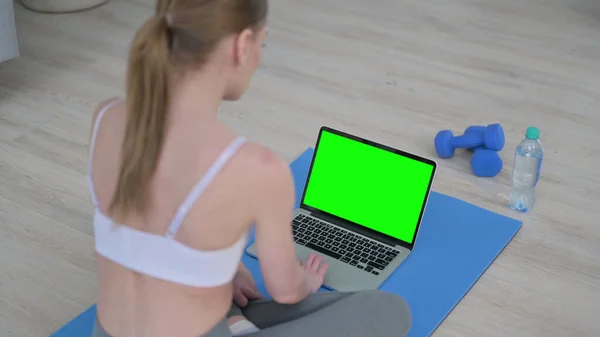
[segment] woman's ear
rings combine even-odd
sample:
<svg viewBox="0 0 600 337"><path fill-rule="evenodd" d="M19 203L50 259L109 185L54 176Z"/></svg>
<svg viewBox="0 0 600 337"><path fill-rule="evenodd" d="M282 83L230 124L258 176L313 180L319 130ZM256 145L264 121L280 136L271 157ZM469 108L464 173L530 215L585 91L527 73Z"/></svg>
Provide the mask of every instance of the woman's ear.
<svg viewBox="0 0 600 337"><path fill-rule="evenodd" d="M234 43L234 57L236 66L243 66L248 58L254 38L254 33L250 28L246 28L236 36Z"/></svg>

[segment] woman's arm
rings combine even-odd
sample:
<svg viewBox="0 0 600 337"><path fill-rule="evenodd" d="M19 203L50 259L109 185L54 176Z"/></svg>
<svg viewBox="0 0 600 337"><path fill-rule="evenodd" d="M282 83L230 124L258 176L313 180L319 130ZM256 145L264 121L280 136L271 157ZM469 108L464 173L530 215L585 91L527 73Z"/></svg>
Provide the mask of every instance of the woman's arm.
<svg viewBox="0 0 600 337"><path fill-rule="evenodd" d="M270 152L263 155L260 186L256 201L256 247L266 288L276 302L289 304L299 302L308 296L311 292L304 269L298 262L296 255L291 225L292 216L295 199L294 183L288 164Z"/></svg>

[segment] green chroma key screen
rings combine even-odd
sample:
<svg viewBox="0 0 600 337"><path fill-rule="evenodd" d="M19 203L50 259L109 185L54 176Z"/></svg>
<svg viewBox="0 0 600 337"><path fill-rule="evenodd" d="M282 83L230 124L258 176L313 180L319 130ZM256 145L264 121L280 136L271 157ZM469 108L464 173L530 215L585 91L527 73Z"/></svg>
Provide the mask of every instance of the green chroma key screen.
<svg viewBox="0 0 600 337"><path fill-rule="evenodd" d="M303 202L308 206L328 213L385 234L408 243L412 243L431 178L434 167L430 164L406 157L323 130L321 135Z"/></svg>

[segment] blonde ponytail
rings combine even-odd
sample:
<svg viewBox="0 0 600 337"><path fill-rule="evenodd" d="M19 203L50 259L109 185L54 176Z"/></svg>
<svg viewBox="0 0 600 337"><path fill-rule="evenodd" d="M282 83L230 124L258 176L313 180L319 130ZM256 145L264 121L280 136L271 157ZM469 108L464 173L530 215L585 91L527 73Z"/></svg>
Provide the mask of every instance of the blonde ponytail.
<svg viewBox="0 0 600 337"><path fill-rule="evenodd" d="M169 91L169 77L170 63L168 33L169 29L165 17L161 15L156 15L148 20L137 33L133 41L129 55L126 87L127 97L127 124L122 148L121 165L118 177L116 190L110 205L109 212L117 218L125 217L130 210L142 212L147 208L150 184L157 167L165 135L165 127L167 120L167 110L170 102Z"/></svg>
<svg viewBox="0 0 600 337"><path fill-rule="evenodd" d="M122 147L121 160L116 189L109 207L110 216L122 222L133 211L142 214L148 207L152 179L157 169L165 136L165 129L168 121L167 112L170 102L170 86L171 74L195 70L205 62L216 47L221 39L231 34L236 34L247 28L257 29L263 25L266 19L268 8L267 0L158 0L156 4L156 14L145 23L135 35L129 54L126 88L127 110L127 123Z"/></svg>
<svg viewBox="0 0 600 337"><path fill-rule="evenodd" d="M170 9L171 5L174 1L175 0L157 0L156 7L156 15L163 15L167 13Z"/></svg>

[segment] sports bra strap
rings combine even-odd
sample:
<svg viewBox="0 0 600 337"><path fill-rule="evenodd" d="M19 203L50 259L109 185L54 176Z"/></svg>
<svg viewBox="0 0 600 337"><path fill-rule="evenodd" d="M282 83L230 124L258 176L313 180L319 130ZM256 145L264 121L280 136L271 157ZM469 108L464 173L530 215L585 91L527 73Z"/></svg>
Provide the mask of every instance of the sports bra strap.
<svg viewBox="0 0 600 337"><path fill-rule="evenodd" d="M104 106L99 112L94 123L90 144L89 154L88 169L88 183L90 191L93 204L95 207L99 207L99 203L96 195L92 178L92 172L95 144L99 127L102 119L105 113L117 103L121 100L118 98L113 100Z"/></svg>
<svg viewBox="0 0 600 337"><path fill-rule="evenodd" d="M170 238L174 238L178 231L183 221L189 212L189 210L210 184L225 165L237 152L246 141L246 138L239 136L230 143L222 152L215 162L211 166L204 176L198 181L179 208L166 233L166 237Z"/></svg>

